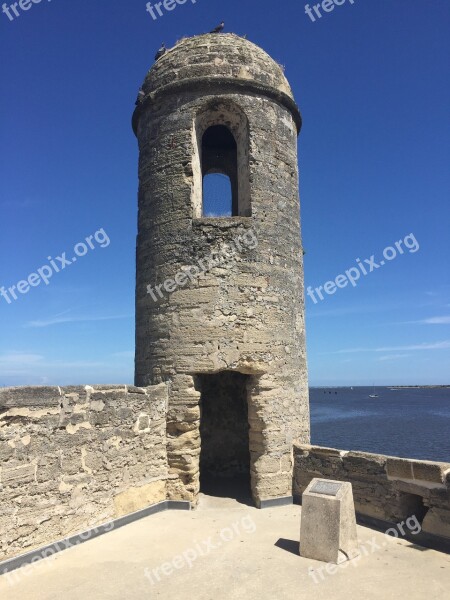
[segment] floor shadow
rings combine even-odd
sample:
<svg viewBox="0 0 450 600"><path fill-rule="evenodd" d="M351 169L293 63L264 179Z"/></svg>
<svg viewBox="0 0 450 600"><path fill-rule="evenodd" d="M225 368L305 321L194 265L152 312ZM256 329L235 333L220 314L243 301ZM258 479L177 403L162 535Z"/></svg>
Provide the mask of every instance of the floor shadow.
<svg viewBox="0 0 450 600"><path fill-rule="evenodd" d="M252 498L250 485L248 477L242 476L237 476L233 477L206 477L201 479L200 492L205 495L214 497L225 498L229 498L237 501L238 503L254 507L255 505Z"/></svg>
<svg viewBox="0 0 450 600"><path fill-rule="evenodd" d="M282 538L280 538L275 544L275 546L281 549L291 553L298 556L299 554L299 543L298 541Z"/></svg>
<svg viewBox="0 0 450 600"><path fill-rule="evenodd" d="M429 551L431 549L430 548L416 544L417 543L412 542L407 538L406 538L408 542L411 542L407 545L404 546L407 548L417 550L423 552Z"/></svg>

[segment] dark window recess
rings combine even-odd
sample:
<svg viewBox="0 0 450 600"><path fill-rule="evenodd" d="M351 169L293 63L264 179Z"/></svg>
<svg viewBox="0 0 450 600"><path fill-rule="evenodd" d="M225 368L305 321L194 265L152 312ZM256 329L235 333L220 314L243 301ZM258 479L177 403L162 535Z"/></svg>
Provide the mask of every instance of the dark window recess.
<svg viewBox="0 0 450 600"><path fill-rule="evenodd" d="M234 137L228 128L223 125L216 125L208 128L203 135L202 142L202 154L203 204L203 216L239 216L238 190L238 174L237 145Z"/></svg>

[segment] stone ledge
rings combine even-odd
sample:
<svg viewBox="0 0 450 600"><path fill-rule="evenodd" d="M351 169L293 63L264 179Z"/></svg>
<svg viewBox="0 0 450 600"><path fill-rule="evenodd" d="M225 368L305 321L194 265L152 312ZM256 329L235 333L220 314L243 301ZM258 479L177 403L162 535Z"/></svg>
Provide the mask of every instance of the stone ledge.
<svg viewBox="0 0 450 600"><path fill-rule="evenodd" d="M450 464L441 462L423 461L412 459L388 458L386 466L386 471L389 479L394 480L398 479L404 481L418 483L423 482L426 488L426 483L435 484L445 487L446 476L450 471Z"/></svg>
<svg viewBox="0 0 450 600"><path fill-rule="evenodd" d="M246 228L252 227L254 224L254 220L249 216L237 216L229 217L224 216L220 217L201 217L192 219L192 226L200 228L203 227L211 227L214 229L225 229L234 228L242 226Z"/></svg>
<svg viewBox="0 0 450 600"><path fill-rule="evenodd" d="M427 461L413 461L412 465L413 467L413 475L415 480L421 480L438 483L445 483L446 474L450 469L450 464Z"/></svg>
<svg viewBox="0 0 450 600"><path fill-rule="evenodd" d="M388 458L386 465L386 471L389 479L396 478L411 480L413 479L413 474L411 461L406 460L408 459L394 458Z"/></svg>
<svg viewBox="0 0 450 600"><path fill-rule="evenodd" d="M258 509L262 509L293 504L294 501L293 496L284 496L280 497L276 497L258 500L256 504Z"/></svg>
<svg viewBox="0 0 450 600"><path fill-rule="evenodd" d="M439 537L450 541L450 463L426 461L359 452L345 452L339 461L341 451L331 448L317 447L303 444L294 446L294 453L296 460L294 470L294 491L297 495L303 491L311 479L317 477L352 482L357 512L368 518L373 518L388 522L394 519L403 520L416 511L419 516L426 513L423 523L423 535Z"/></svg>
<svg viewBox="0 0 450 600"><path fill-rule="evenodd" d="M344 466L353 460L358 460L365 461L384 467L388 480L399 480L407 482L412 482L427 487L427 483L434 484L445 487L446 481L450 479L450 463L403 458L358 451L345 451L333 448L323 447L306 444L294 444L294 453L299 457L303 456L307 457L310 454L325 458L342 457Z"/></svg>
<svg viewBox="0 0 450 600"><path fill-rule="evenodd" d="M349 451L343 451L338 449L318 446L306 444L297 444L294 446L294 450L299 450L303 453L311 453L329 456L340 457L347 455Z"/></svg>
<svg viewBox="0 0 450 600"><path fill-rule="evenodd" d="M48 386L27 386L0 388L0 411L6 411L12 409L38 409L47 408L58 409L62 408L61 404L67 398L84 397L79 399L85 401L99 400L113 400L130 397L147 396L150 401L167 400L168 396L168 388L166 382L145 387L138 387L124 384L98 385Z"/></svg>
<svg viewBox="0 0 450 600"><path fill-rule="evenodd" d="M0 409L24 407L34 407L39 408L48 406L55 407L60 405L62 393L60 387L40 386L24 386L20 387L0 388Z"/></svg>

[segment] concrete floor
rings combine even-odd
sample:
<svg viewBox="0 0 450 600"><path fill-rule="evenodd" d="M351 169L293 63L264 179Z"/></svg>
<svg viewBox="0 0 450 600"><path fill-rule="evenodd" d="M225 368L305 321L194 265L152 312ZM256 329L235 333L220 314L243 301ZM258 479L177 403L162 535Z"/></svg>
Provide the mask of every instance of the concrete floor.
<svg viewBox="0 0 450 600"><path fill-rule="evenodd" d="M172 511L156 514L63 552L30 568L26 574L16 570L13 583L5 576L0 577L0 599L5 600L120 600L127 598L139 599L190 600L307 600L341 600L399 599L442 600L449 597L450 581L450 556L396 539L363 527L357 527L362 556L328 574L323 563L298 557L300 506L290 506L259 510L235 500L202 495L198 509L190 512Z"/></svg>

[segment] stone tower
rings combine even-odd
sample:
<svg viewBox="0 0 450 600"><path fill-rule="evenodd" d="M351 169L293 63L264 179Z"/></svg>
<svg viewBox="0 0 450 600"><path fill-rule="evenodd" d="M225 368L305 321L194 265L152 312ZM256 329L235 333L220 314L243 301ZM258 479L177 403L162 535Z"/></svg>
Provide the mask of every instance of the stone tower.
<svg viewBox="0 0 450 600"><path fill-rule="evenodd" d="M252 496L259 507L269 500L289 501L292 495L293 441L309 442L309 416L305 340L302 251L299 212L297 139L302 120L282 68L258 46L233 34L206 34L184 39L157 61L147 75L132 122L139 144L139 205L137 255L135 384L141 387L166 381L169 387L167 436L172 498L196 499L201 484L207 486L211 478L229 477L251 483ZM212 172L228 175L232 192L230 215L205 218L203 208L203 178Z"/></svg>

